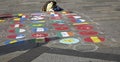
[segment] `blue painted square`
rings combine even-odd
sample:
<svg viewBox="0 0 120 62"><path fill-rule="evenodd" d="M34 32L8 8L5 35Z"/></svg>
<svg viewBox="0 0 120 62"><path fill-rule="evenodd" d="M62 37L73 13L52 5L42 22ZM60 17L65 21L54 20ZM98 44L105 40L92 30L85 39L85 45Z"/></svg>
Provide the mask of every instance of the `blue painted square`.
<svg viewBox="0 0 120 62"><path fill-rule="evenodd" d="M48 28L32 28L32 32L43 32L48 30ZM38 30L38 29L42 29L43 30Z"/></svg>
<svg viewBox="0 0 120 62"><path fill-rule="evenodd" d="M81 23L81 20L80 19L76 19L77 24L78 23Z"/></svg>

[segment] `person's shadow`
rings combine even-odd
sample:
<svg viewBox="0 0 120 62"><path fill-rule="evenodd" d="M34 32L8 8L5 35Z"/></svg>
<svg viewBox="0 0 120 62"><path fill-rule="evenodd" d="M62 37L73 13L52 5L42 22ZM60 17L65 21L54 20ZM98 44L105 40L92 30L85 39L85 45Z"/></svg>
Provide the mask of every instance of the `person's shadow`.
<svg viewBox="0 0 120 62"><path fill-rule="evenodd" d="M17 51L22 51L30 49L33 49L41 46L48 43L50 41L60 39L59 37L53 37L49 38L45 38L45 41L41 43L40 42L38 47L37 44L35 40L37 39L31 39L18 42L13 44L9 44L1 46L0 47L0 55L8 54L9 53Z"/></svg>

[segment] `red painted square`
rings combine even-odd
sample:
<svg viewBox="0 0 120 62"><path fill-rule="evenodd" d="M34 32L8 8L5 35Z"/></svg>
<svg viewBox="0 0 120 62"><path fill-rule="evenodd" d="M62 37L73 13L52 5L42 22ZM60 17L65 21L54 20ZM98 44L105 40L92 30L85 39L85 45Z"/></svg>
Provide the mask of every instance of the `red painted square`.
<svg viewBox="0 0 120 62"><path fill-rule="evenodd" d="M32 34L32 37L37 38L43 37L47 37L49 35L46 33L36 33Z"/></svg>
<svg viewBox="0 0 120 62"><path fill-rule="evenodd" d="M18 28L23 27L23 24L17 23L10 25L10 27L15 28L16 28L15 25L19 25Z"/></svg>
<svg viewBox="0 0 120 62"><path fill-rule="evenodd" d="M79 32L80 35L87 36L93 36L98 34L98 32L94 31L83 31Z"/></svg>
<svg viewBox="0 0 120 62"><path fill-rule="evenodd" d="M66 26L62 27L55 27L55 30L66 30L70 29Z"/></svg>
<svg viewBox="0 0 120 62"><path fill-rule="evenodd" d="M57 20L61 19L61 17L51 17L51 19Z"/></svg>
<svg viewBox="0 0 120 62"><path fill-rule="evenodd" d="M13 35L8 35L7 38L12 38L13 39L17 37L17 35L15 34L11 34Z"/></svg>
<svg viewBox="0 0 120 62"><path fill-rule="evenodd" d="M93 28L93 26L84 24L80 25L76 25L76 29L79 30L92 30Z"/></svg>
<svg viewBox="0 0 120 62"><path fill-rule="evenodd" d="M95 42L89 37L85 38L84 37L84 41L89 42ZM105 40L106 39L102 37L98 37L101 42L104 42Z"/></svg>
<svg viewBox="0 0 120 62"><path fill-rule="evenodd" d="M60 27L67 26L65 24L54 23L51 25L55 27L62 26Z"/></svg>
<svg viewBox="0 0 120 62"><path fill-rule="evenodd" d="M53 14L53 16L51 16L51 19L57 20L62 19L62 18L61 14L60 14L56 13L58 14ZM58 15L59 16L54 16L54 15Z"/></svg>
<svg viewBox="0 0 120 62"><path fill-rule="evenodd" d="M70 18L70 20L72 23L76 23L76 19L74 18Z"/></svg>
<svg viewBox="0 0 120 62"><path fill-rule="evenodd" d="M75 15L67 15L68 18L75 18L72 16L77 16Z"/></svg>
<svg viewBox="0 0 120 62"><path fill-rule="evenodd" d="M8 30L8 32L13 33L15 32L15 29L11 30Z"/></svg>
<svg viewBox="0 0 120 62"><path fill-rule="evenodd" d="M22 22L18 21L14 21L15 24L20 24Z"/></svg>

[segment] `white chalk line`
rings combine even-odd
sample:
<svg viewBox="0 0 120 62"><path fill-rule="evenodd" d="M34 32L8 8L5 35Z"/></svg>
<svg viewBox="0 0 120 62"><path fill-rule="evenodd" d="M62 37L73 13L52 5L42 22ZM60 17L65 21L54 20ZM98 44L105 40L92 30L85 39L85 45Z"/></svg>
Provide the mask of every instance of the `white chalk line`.
<svg viewBox="0 0 120 62"><path fill-rule="evenodd" d="M98 50L99 47L97 45L93 44L78 44L80 45L75 45L73 48L73 49L78 51L76 48L77 46L82 45L87 45L85 46L89 45L87 46L91 45L89 46L94 46L94 48L90 50L84 50L84 52L93 52L97 50Z"/></svg>
<svg viewBox="0 0 120 62"><path fill-rule="evenodd" d="M114 42L117 42L117 40L113 38L110 39Z"/></svg>

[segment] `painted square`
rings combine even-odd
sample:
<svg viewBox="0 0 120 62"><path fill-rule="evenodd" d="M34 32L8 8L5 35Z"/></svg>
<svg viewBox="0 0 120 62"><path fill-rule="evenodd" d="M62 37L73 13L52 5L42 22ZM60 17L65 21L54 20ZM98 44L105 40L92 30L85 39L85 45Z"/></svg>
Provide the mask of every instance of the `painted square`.
<svg viewBox="0 0 120 62"><path fill-rule="evenodd" d="M59 37L69 37L74 36L74 33L72 32L58 32L57 35Z"/></svg>
<svg viewBox="0 0 120 62"><path fill-rule="evenodd" d="M43 32L48 31L48 28L39 27L37 28L32 28L32 31L35 32Z"/></svg>

